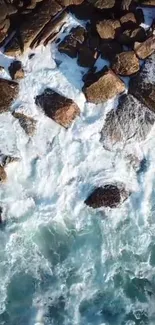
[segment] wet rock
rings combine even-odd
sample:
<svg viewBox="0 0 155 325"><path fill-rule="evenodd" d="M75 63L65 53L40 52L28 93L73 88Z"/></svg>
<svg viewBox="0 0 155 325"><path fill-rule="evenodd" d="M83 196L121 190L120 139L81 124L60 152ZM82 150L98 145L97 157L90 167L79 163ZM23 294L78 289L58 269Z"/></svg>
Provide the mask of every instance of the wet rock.
<svg viewBox="0 0 155 325"><path fill-rule="evenodd" d="M100 44L99 48L101 55L102 58L111 61L114 59L117 54L121 53L123 49L121 45L122 44L120 44L116 41L114 40L110 41L106 41L102 40Z"/></svg>
<svg viewBox="0 0 155 325"><path fill-rule="evenodd" d="M24 77L24 72L21 61L15 60L11 63L11 64L8 69L10 75L13 80L20 79Z"/></svg>
<svg viewBox="0 0 155 325"><path fill-rule="evenodd" d="M47 88L42 94L37 96L35 100L36 105L40 106L44 111L47 116L52 119L57 123L66 128L68 128L76 117L76 116L80 115L80 110L76 103L71 99L65 97L61 95L53 90L49 88Z"/></svg>
<svg viewBox="0 0 155 325"><path fill-rule="evenodd" d="M61 3L59 4L65 7L67 7L71 5L79 5L85 0L56 0L59 2L57 3Z"/></svg>
<svg viewBox="0 0 155 325"><path fill-rule="evenodd" d="M8 34L8 32L10 25L10 19L5 19L4 24L3 22L3 26L0 30L0 43L4 41Z"/></svg>
<svg viewBox="0 0 155 325"><path fill-rule="evenodd" d="M104 20L97 23L96 28L98 33L102 40L103 39L114 39L116 35L116 34L120 28L120 22L118 20L114 20L110 19L108 20Z"/></svg>
<svg viewBox="0 0 155 325"><path fill-rule="evenodd" d="M9 111L11 105L13 101L16 97L17 96L19 87L17 83L0 78L0 93L1 91L0 98L0 113L6 112Z"/></svg>
<svg viewBox="0 0 155 325"><path fill-rule="evenodd" d="M128 197L130 193L126 190L124 185L122 184L117 185L117 184L108 184L103 187L99 187L95 189L85 201L85 204L95 209L103 207L115 208L125 201Z"/></svg>
<svg viewBox="0 0 155 325"><path fill-rule="evenodd" d="M0 168L0 182L5 182L7 178L7 176L5 170L1 165Z"/></svg>
<svg viewBox="0 0 155 325"><path fill-rule="evenodd" d="M113 8L115 4L115 0L88 0L88 2L92 3L96 8L101 9L109 9Z"/></svg>
<svg viewBox="0 0 155 325"><path fill-rule="evenodd" d="M104 147L110 150L117 148L120 143L125 144L129 142L140 142L146 139L147 136L151 130L154 124L155 120L155 116L146 106L139 102L136 98L131 95L124 95L120 97L118 106L116 110L114 109L107 114L105 122L103 128L101 132L101 141Z"/></svg>
<svg viewBox="0 0 155 325"><path fill-rule="evenodd" d="M113 71L117 74L119 74L123 76L129 76L139 71L140 65L139 66L139 61L134 52L135 51L129 51L127 52L123 52L117 55L116 56L112 65L112 67Z"/></svg>
<svg viewBox="0 0 155 325"><path fill-rule="evenodd" d="M92 67L94 64L98 56L96 51L91 50L91 49L87 47L89 46L84 45L86 46L82 46L78 51L78 57L77 61L80 66L85 67Z"/></svg>
<svg viewBox="0 0 155 325"><path fill-rule="evenodd" d="M125 84L120 80L114 72L106 67L104 69L94 74L94 75L90 82L86 82L83 89L85 95L88 102L91 102L97 104L103 102L104 102L125 91Z"/></svg>
<svg viewBox="0 0 155 325"><path fill-rule="evenodd" d="M142 6L146 6L155 7L155 0L139 0L139 4Z"/></svg>
<svg viewBox="0 0 155 325"><path fill-rule="evenodd" d="M3 220L2 219L3 208L1 206L0 209L0 224L1 224Z"/></svg>
<svg viewBox="0 0 155 325"><path fill-rule="evenodd" d="M131 10L135 8L135 4L133 0L122 0L121 7L121 8L123 11L127 11Z"/></svg>
<svg viewBox="0 0 155 325"><path fill-rule="evenodd" d="M0 152L0 166L3 167L4 167L13 162L15 162L19 161L19 158L17 157L13 157L9 155L4 154Z"/></svg>
<svg viewBox="0 0 155 325"><path fill-rule="evenodd" d="M132 77L129 83L129 92L132 94L140 101L149 108L155 112L155 55L154 53L151 57L146 60L139 74L138 74L134 77Z"/></svg>
<svg viewBox="0 0 155 325"><path fill-rule="evenodd" d="M14 112L13 115L16 119L18 119L20 125L24 130L27 135L32 136L34 135L36 128L36 124L37 122L32 118L25 115L21 113L18 113Z"/></svg>
<svg viewBox="0 0 155 325"><path fill-rule="evenodd" d="M79 26L75 28L72 28L69 35L68 34L60 44L59 42L58 49L61 53L64 53L73 58L77 56L77 53L79 48L83 43L85 39L86 31L83 27Z"/></svg>
<svg viewBox="0 0 155 325"><path fill-rule="evenodd" d="M147 39L147 40L142 43L140 43L136 42L134 46L134 49L137 56L141 59L145 59L151 55L153 52L154 54L155 48L155 35L152 36Z"/></svg>
<svg viewBox="0 0 155 325"><path fill-rule="evenodd" d="M120 18L121 25L122 25L126 28L132 28L133 25L134 27L137 23L137 21L134 13L132 12L130 12L124 15Z"/></svg>
<svg viewBox="0 0 155 325"><path fill-rule="evenodd" d="M126 29L121 33L120 33L118 37L118 41L123 45L131 46L136 42L141 42L145 41L147 36L146 37L146 32L143 27L132 27L134 28Z"/></svg>

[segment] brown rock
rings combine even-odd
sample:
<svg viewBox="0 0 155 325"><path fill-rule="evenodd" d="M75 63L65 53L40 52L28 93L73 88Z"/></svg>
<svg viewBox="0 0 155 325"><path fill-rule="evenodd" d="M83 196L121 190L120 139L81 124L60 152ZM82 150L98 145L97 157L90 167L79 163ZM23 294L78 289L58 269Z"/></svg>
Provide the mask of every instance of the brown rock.
<svg viewBox="0 0 155 325"><path fill-rule="evenodd" d="M145 28L139 27L134 28L136 27L133 28L124 30L122 34L121 32L118 38L118 42L119 40L120 44L124 45L131 46L135 43L133 42L142 42L146 40L146 31L143 29Z"/></svg>
<svg viewBox="0 0 155 325"><path fill-rule="evenodd" d="M64 53L73 58L74 57L78 56L77 55L78 50L81 45L84 42L86 34L86 30L82 27L78 26L79 27L73 28L71 29L70 34L71 35L67 35L64 39L58 46L58 50L62 53Z"/></svg>
<svg viewBox="0 0 155 325"><path fill-rule="evenodd" d="M129 191L126 190L124 185L122 184L107 184L103 187L99 187L95 189L85 201L85 204L95 209L103 207L115 208L126 200L130 194Z"/></svg>
<svg viewBox="0 0 155 325"><path fill-rule="evenodd" d="M43 94L37 96L35 101L36 105L40 106L44 111L47 116L52 119L57 123L66 128L68 128L76 117L80 114L80 110L76 103L71 99L65 97L56 92L49 88L46 88Z"/></svg>
<svg viewBox="0 0 155 325"><path fill-rule="evenodd" d="M128 11L134 9L135 5L133 0L122 0L121 7L122 10L124 11Z"/></svg>
<svg viewBox="0 0 155 325"><path fill-rule="evenodd" d="M0 97L0 113L6 112L9 111L11 105L16 96L17 96L19 87L17 83L0 78L0 88L1 92Z"/></svg>
<svg viewBox="0 0 155 325"><path fill-rule="evenodd" d="M65 7L67 7L71 5L79 5L85 0L57 0L60 4L61 5Z"/></svg>
<svg viewBox="0 0 155 325"><path fill-rule="evenodd" d="M12 156L0 153L0 166L3 167L4 167L13 162L15 162L19 161L19 158L17 157L12 157Z"/></svg>
<svg viewBox="0 0 155 325"><path fill-rule="evenodd" d="M130 12L126 14L120 18L121 25L125 26L126 28L130 28L137 23L137 21L134 13L132 12Z"/></svg>
<svg viewBox="0 0 155 325"><path fill-rule="evenodd" d="M82 45L78 51L78 57L77 61L80 66L85 67L92 67L94 64L98 56L96 51L89 49L86 45Z"/></svg>
<svg viewBox="0 0 155 325"><path fill-rule="evenodd" d="M11 64L8 69L10 75L13 80L20 79L24 77L24 70L23 70L21 61L15 60L11 63Z"/></svg>
<svg viewBox="0 0 155 325"><path fill-rule="evenodd" d="M101 132L101 136L100 140L104 147L109 150L114 150L120 148L120 143L122 143L124 148L127 143L140 142L146 139L153 126L155 122L155 117L154 113L149 110L146 106L141 103L133 96L129 94L130 95L122 95L119 99L119 103L117 109L112 109L107 115Z"/></svg>
<svg viewBox="0 0 155 325"><path fill-rule="evenodd" d="M0 167L0 182L5 182L7 177L5 170L1 165Z"/></svg>
<svg viewBox="0 0 155 325"><path fill-rule="evenodd" d="M155 112L155 77L154 79L155 73L155 54L151 54L153 55L147 59L144 64L139 74L138 74L134 77L131 78L129 85L129 92L134 96L141 102L153 111Z"/></svg>
<svg viewBox="0 0 155 325"><path fill-rule="evenodd" d="M10 25L10 19L5 19L4 23L3 21L3 26L0 30L0 43L5 39L8 34L8 32Z"/></svg>
<svg viewBox="0 0 155 325"><path fill-rule="evenodd" d="M100 47L99 48L101 55L102 58L105 59L109 60L109 61L113 60L116 55L122 52L123 48L122 48L121 44L120 44L116 41L115 40L109 41L102 40L100 43Z"/></svg>
<svg viewBox="0 0 155 325"><path fill-rule="evenodd" d="M91 102L96 104L104 102L125 91L125 84L120 80L112 70L105 68L104 69L94 74L94 80L92 80L88 83L85 83L83 90L85 94L86 98L88 102Z"/></svg>
<svg viewBox="0 0 155 325"><path fill-rule="evenodd" d="M104 20L97 23L96 28L99 35L102 39L114 39L117 31L120 29L120 22L118 20L114 20L110 19L108 20Z"/></svg>
<svg viewBox="0 0 155 325"><path fill-rule="evenodd" d="M140 65L139 66L139 61L134 52L135 51L129 51L127 52L123 52L119 54L117 54L112 65L112 70L117 74L119 74L123 76L128 76L133 74L139 71Z"/></svg>
<svg viewBox="0 0 155 325"><path fill-rule="evenodd" d="M137 56L141 59L145 59L151 55L155 50L155 35L152 36L147 39L147 40L142 43L140 43L136 42L134 46L134 50L135 50Z"/></svg>
<svg viewBox="0 0 155 325"><path fill-rule="evenodd" d="M18 119L20 125L24 130L26 134L30 136L34 135L36 128L36 124L37 122L32 118L25 115L21 113L18 113L14 112L13 115L16 119Z"/></svg>
<svg viewBox="0 0 155 325"><path fill-rule="evenodd" d="M101 9L109 9L113 8L115 4L115 0L88 0L88 2L92 3L96 8Z"/></svg>

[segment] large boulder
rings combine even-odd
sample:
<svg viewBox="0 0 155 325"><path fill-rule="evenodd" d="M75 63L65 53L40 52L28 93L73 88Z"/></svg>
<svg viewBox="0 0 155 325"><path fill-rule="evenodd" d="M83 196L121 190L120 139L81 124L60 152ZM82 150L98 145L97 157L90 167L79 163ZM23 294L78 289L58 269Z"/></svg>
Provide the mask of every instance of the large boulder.
<svg viewBox="0 0 155 325"><path fill-rule="evenodd" d="M134 77L132 77L129 83L129 92L132 94L140 101L149 108L155 112L155 55L154 53L151 57L146 60L139 74L138 74Z"/></svg>
<svg viewBox="0 0 155 325"><path fill-rule="evenodd" d="M142 6L146 6L155 7L155 0L139 0L139 4Z"/></svg>
<svg viewBox="0 0 155 325"><path fill-rule="evenodd" d="M85 204L92 208L96 209L99 208L104 207L115 208L125 201L128 197L130 194L130 193L125 187L123 184L107 184L102 187L99 187L94 190L88 197L85 201Z"/></svg>
<svg viewBox="0 0 155 325"><path fill-rule="evenodd" d="M20 126L24 129L25 133L29 136L31 136L35 133L36 127L36 121L31 117L26 116L25 114L21 113L14 112L12 115L14 116L14 118L18 119Z"/></svg>
<svg viewBox="0 0 155 325"><path fill-rule="evenodd" d="M59 4L65 7L67 7L71 5L79 5L85 0L57 0Z"/></svg>
<svg viewBox="0 0 155 325"><path fill-rule="evenodd" d="M49 88L46 88L44 92L40 95L37 96L35 100L36 105L40 106L44 111L47 116L52 119L57 123L66 128L68 128L76 117L76 116L80 115L80 110L76 103L71 99L65 97L61 95L53 90Z"/></svg>
<svg viewBox="0 0 155 325"><path fill-rule="evenodd" d="M135 8L135 4L134 0L122 0L121 4L121 8L123 11L127 11L132 10Z"/></svg>
<svg viewBox="0 0 155 325"><path fill-rule="evenodd" d="M115 0L88 0L88 2L92 3L96 8L101 9L110 9L114 7L115 5Z"/></svg>
<svg viewBox="0 0 155 325"><path fill-rule="evenodd" d="M139 66L139 61L134 52L135 51L129 51L127 52L123 52L119 54L117 54L113 62L112 67L113 71L117 74L119 74L123 76L129 76L133 74L134 74L139 71L140 65Z"/></svg>
<svg viewBox="0 0 155 325"><path fill-rule="evenodd" d="M101 141L104 147L109 150L117 149L122 142L123 146L129 142L140 142L146 139L147 136L151 130L153 126L155 121L155 117L154 113L149 110L146 106L139 102L136 98L131 95L124 95L120 97L118 106L116 110L114 109L107 114L105 122L101 132Z"/></svg>
<svg viewBox="0 0 155 325"><path fill-rule="evenodd" d="M119 20L115 20L109 19L107 20L100 21L96 24L96 28L98 33L102 40L103 39L107 40L112 39L110 40L114 39L117 33L120 29L120 25L121 27Z"/></svg>
<svg viewBox="0 0 155 325"><path fill-rule="evenodd" d="M147 36L144 28L140 26L133 26L132 28L128 28L123 31L123 32L118 35L118 40L120 44L130 46L134 46L132 45L136 42L143 42L145 41Z"/></svg>
<svg viewBox="0 0 155 325"><path fill-rule="evenodd" d="M58 46L58 50L60 51L60 53L68 54L67 55L73 58L77 56L78 50L84 42L86 37L86 31L83 27L79 26L76 27L71 29L70 34L65 37L64 40L61 41Z"/></svg>
<svg viewBox="0 0 155 325"><path fill-rule="evenodd" d="M122 52L123 48L121 44L120 44L115 40L111 40L107 41L103 40L100 43L99 49L100 51L101 57L104 59L108 59L106 60L112 61L115 57L118 54Z"/></svg>
<svg viewBox="0 0 155 325"><path fill-rule="evenodd" d="M141 59L145 59L150 56L150 55L154 53L155 49L155 35L152 36L148 38L148 39L141 43L137 42L135 43L134 48L136 55Z"/></svg>
<svg viewBox="0 0 155 325"><path fill-rule="evenodd" d="M7 80L0 78L0 113L2 113L8 111L9 111L11 105L13 101L16 97L18 93L19 87L17 83L12 81Z"/></svg>
<svg viewBox="0 0 155 325"><path fill-rule="evenodd" d="M105 68L98 72L94 74L93 73L90 80L89 78L89 82L85 80L85 84L83 90L85 95L88 102L94 103L96 104L104 102L125 91L125 85L123 81L119 79L115 73L111 70L106 67Z"/></svg>
<svg viewBox="0 0 155 325"><path fill-rule="evenodd" d="M85 67L91 67L93 66L95 62L98 57L97 51L90 49L87 45L83 45L79 48L78 53L78 57L77 62L80 66Z"/></svg>
<svg viewBox="0 0 155 325"><path fill-rule="evenodd" d="M15 60L14 60L10 65L8 69L10 75L13 80L20 79L24 77L24 72L21 61Z"/></svg>

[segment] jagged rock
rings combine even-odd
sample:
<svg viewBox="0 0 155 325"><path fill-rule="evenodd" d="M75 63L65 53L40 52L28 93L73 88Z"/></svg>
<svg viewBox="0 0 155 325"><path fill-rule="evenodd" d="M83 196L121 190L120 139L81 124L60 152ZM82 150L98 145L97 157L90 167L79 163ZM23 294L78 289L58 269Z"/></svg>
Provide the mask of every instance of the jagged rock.
<svg viewBox="0 0 155 325"><path fill-rule="evenodd" d="M81 46L81 47L78 51L78 57L77 61L80 66L85 67L92 67L94 64L98 56L97 57L97 52L88 48L88 46L84 45L86 46Z"/></svg>
<svg viewBox="0 0 155 325"><path fill-rule="evenodd" d="M27 135L32 136L35 132L36 128L36 124L37 122L32 118L25 115L21 113L18 113L14 112L13 115L16 119L18 119L20 125L24 130Z"/></svg>
<svg viewBox="0 0 155 325"><path fill-rule="evenodd" d="M6 37L8 35L8 31L10 26L10 19L5 19L4 23L3 21L3 26L0 30L0 43L3 42L3 41Z"/></svg>
<svg viewBox="0 0 155 325"><path fill-rule="evenodd" d="M155 50L155 35L152 36L147 39L147 40L142 43L140 43L136 42L134 46L134 50L135 50L137 56L141 59L145 59L151 55Z"/></svg>
<svg viewBox="0 0 155 325"><path fill-rule="evenodd" d="M15 60L10 64L10 65L8 69L10 75L13 80L20 79L24 77L24 70L23 70L21 61Z"/></svg>
<svg viewBox="0 0 155 325"><path fill-rule="evenodd" d="M1 165L0 168L0 182L4 182L6 180L7 176L5 170Z"/></svg>
<svg viewBox="0 0 155 325"><path fill-rule="evenodd" d="M140 65L139 66L139 61L134 52L135 51L129 51L127 52L123 52L117 55L116 56L112 65L112 70L117 74L119 74L123 76L129 76L139 71Z"/></svg>
<svg viewBox="0 0 155 325"><path fill-rule="evenodd" d="M71 99L65 97L61 95L53 90L49 88L46 88L44 92L42 94L37 96L35 100L36 105L40 106L44 111L47 116L52 119L57 123L66 128L68 128L71 124L74 119L80 114L80 110L76 103Z"/></svg>
<svg viewBox="0 0 155 325"><path fill-rule="evenodd" d="M85 204L95 209L103 207L115 208L121 204L127 199L130 194L130 193L125 187L123 184L107 184L102 187L99 187L95 189L85 201Z"/></svg>
<svg viewBox="0 0 155 325"><path fill-rule="evenodd" d="M118 39L119 43L123 45L131 46L136 42L141 42L145 41L147 36L146 37L146 32L144 28L142 27L132 27L134 28L126 29L123 32L119 34Z"/></svg>
<svg viewBox="0 0 155 325"><path fill-rule="evenodd" d="M85 0L57 0L62 6L67 7L71 5L79 5Z"/></svg>
<svg viewBox="0 0 155 325"><path fill-rule="evenodd" d="M135 8L135 4L133 0L122 0L121 7L122 10L125 11L133 10Z"/></svg>
<svg viewBox="0 0 155 325"><path fill-rule="evenodd" d="M92 3L96 8L101 9L109 9L113 8L115 4L115 0L88 0L88 2Z"/></svg>
<svg viewBox="0 0 155 325"><path fill-rule="evenodd" d="M129 83L129 92L132 94L140 101L149 108L155 112L155 55L154 53L151 57L146 60L139 74L138 74L134 77L132 77Z"/></svg>
<svg viewBox="0 0 155 325"><path fill-rule="evenodd" d="M89 83L87 82L86 81L83 90L85 95L88 102L91 102L96 104L107 101L108 100L121 93L125 91L125 86L124 82L120 80L114 72L106 67L104 69L94 74L92 80L89 80Z"/></svg>
<svg viewBox="0 0 155 325"><path fill-rule="evenodd" d="M146 6L155 7L155 0L140 0L139 2L141 3L138 3L142 6Z"/></svg>
<svg viewBox="0 0 155 325"><path fill-rule="evenodd" d="M7 80L0 78L0 113L2 113L8 111L9 111L11 105L16 96L17 96L19 87L18 84L12 81Z"/></svg>
<svg viewBox="0 0 155 325"><path fill-rule="evenodd" d="M119 21L118 20L114 20L110 19L108 20L104 20L97 23L96 28L98 33L102 40L103 39L114 39L116 35L116 34L120 28L120 26L121 26Z"/></svg>
<svg viewBox="0 0 155 325"><path fill-rule="evenodd" d="M4 167L13 162L15 162L19 161L19 158L17 157L13 157L9 155L6 155L0 152L0 166L3 167Z"/></svg>
<svg viewBox="0 0 155 325"><path fill-rule="evenodd" d="M31 43L34 42L35 39L42 29L48 22L48 21L62 10L62 8L56 1L52 0L41 1L40 5L27 16L27 19L24 18L19 31L19 39L13 38L7 45L5 49L5 53L9 55L15 55L19 54L25 50L29 47L31 47Z"/></svg>
<svg viewBox="0 0 155 325"><path fill-rule="evenodd" d="M123 48L122 48L121 44L120 44L116 41L114 40L110 41L106 41L102 40L100 44L99 48L101 55L102 58L104 59L111 60L109 61L113 60L116 55L122 52Z"/></svg>
<svg viewBox="0 0 155 325"><path fill-rule="evenodd" d="M146 139L147 136L151 130L154 124L155 120L155 116L146 106L139 102L136 98L129 94L130 95L124 95L120 97L118 106L116 110L114 109L109 112L106 117L105 123L101 132L101 138L100 140L106 149L111 150L120 147L120 143L125 144L129 142L140 142Z"/></svg>
<svg viewBox="0 0 155 325"><path fill-rule="evenodd" d="M86 36L86 31L83 27L79 26L78 27L72 28L69 35L68 34L60 44L59 42L58 49L61 53L64 53L73 58L77 56L78 50L81 45L84 41Z"/></svg>

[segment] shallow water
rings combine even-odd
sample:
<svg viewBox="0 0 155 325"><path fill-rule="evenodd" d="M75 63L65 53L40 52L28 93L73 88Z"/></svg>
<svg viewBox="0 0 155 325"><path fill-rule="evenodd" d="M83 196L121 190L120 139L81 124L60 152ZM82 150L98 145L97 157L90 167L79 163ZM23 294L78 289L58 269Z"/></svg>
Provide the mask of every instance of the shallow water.
<svg viewBox="0 0 155 325"><path fill-rule="evenodd" d="M87 70L78 67L76 61L58 53L53 45L38 48L34 57L29 61L27 52L22 59L27 74L20 84L20 93L12 108L34 117L37 121L37 132L31 140L27 137L17 121L8 113L0 114L0 140L2 152L20 157L20 162L7 166L8 181L0 187L0 203L4 210L5 219L0 231L0 325L6 325L102 325L155 325L155 206L154 202L155 166L155 130L154 128L146 141L140 145L136 144L122 145L119 151L110 152L105 150L100 142L100 133L107 112L116 105L117 99L104 105L86 104L84 96L81 91L82 85L82 76ZM41 110L34 105L34 98L48 86L57 89L61 93L75 100L81 110L81 115L67 131L57 125L45 116ZM119 208L112 210L105 209L93 210L84 205L84 201L94 187L113 181L124 182L132 192L130 198ZM127 157L131 153L143 161L138 171L129 163ZM68 23L69 28L78 23L71 17ZM98 67L106 63L102 60L98 60ZM4 77L9 78L5 72ZM55 62L59 62L58 68Z"/></svg>

